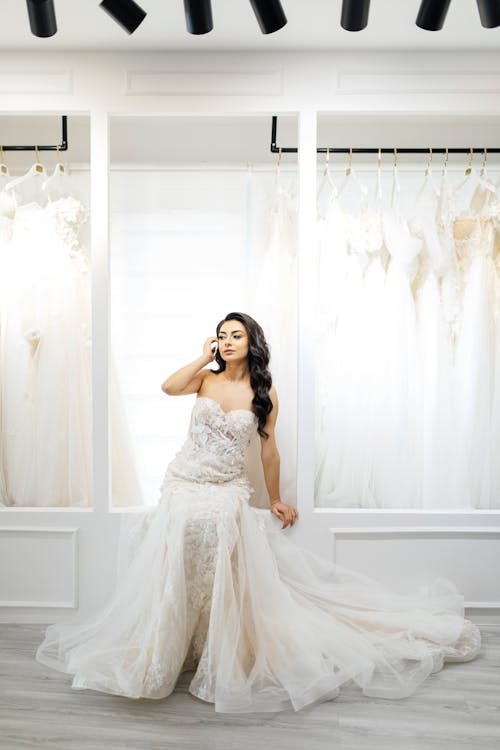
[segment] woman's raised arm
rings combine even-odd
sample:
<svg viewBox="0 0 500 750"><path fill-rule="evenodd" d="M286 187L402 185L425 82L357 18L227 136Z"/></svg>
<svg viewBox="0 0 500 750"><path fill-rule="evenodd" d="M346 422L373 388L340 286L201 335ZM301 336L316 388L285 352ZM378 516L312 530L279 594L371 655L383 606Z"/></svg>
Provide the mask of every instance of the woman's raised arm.
<svg viewBox="0 0 500 750"><path fill-rule="evenodd" d="M217 342L217 337L211 336L206 339L203 348L203 354L195 360L176 371L172 374L163 382L161 387L163 392L169 395L184 395L198 392L205 376L210 371L202 369L214 359L215 354L212 348L213 342Z"/></svg>

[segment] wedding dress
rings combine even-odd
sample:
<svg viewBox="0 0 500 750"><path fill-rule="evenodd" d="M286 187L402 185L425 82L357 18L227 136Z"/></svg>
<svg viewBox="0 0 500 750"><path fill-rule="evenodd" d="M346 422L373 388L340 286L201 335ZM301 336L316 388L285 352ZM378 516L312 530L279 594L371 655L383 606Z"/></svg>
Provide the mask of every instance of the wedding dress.
<svg viewBox="0 0 500 750"><path fill-rule="evenodd" d="M11 197L3 188L7 179L0 171L0 292L0 384L2 381L2 377L6 355L4 343L5 333L5 326L3 313L5 297L8 291L8 285L6 284L7 258L7 249L10 243L12 231L12 218L15 209ZM0 505L6 505L8 501L7 494L2 457L1 442L0 440ZM4 419L5 406L1 386L0 389L0 436L2 432L2 426Z"/></svg>
<svg viewBox="0 0 500 750"><path fill-rule="evenodd" d="M456 399L457 473L457 495L461 507L491 508L498 500L497 491L498 459L494 449L498 442L498 410L494 406L498 393L498 315L496 309L498 302L498 219L500 204L493 186L482 181L476 186L469 210L454 217L453 231L462 285L462 303L457 336L455 394Z"/></svg>
<svg viewBox="0 0 500 750"><path fill-rule="evenodd" d="M85 219L83 205L71 199L45 205L33 202L16 206L11 247L7 247L7 287L3 315L5 357L1 386L4 398L5 416L2 439L7 491L13 505L87 505L91 496L91 456L85 438L92 426L85 419L86 403L83 396L90 393L84 348L91 342L85 312L85 289L80 278L85 271L85 261L71 233Z"/></svg>
<svg viewBox="0 0 500 750"><path fill-rule="evenodd" d="M384 507L401 507L401 497L405 498L408 507L419 507L419 498L417 492L419 467L416 460L417 453L416 436L417 404L417 329L415 303L412 290L412 282L417 272L419 255L422 245L420 239L412 235L406 218L399 212L391 210L383 213L383 226L385 244L390 256L385 285L384 321L385 361L386 377L382 379L380 399L384 404L385 413L380 432L379 451L375 461L383 479L378 488Z"/></svg>
<svg viewBox="0 0 500 750"><path fill-rule="evenodd" d="M5 191L14 207L5 221L9 234L8 240L0 243L0 259L2 274L2 298L0 304L0 462L4 479L4 492L0 481L0 499L3 505L38 507L88 506L92 504L92 326L90 264L86 249L79 240L79 234L89 215L88 205L68 194L52 201L40 193L42 204L34 200L17 204L14 191ZM138 505L142 501L114 360L111 353L110 376L113 488L113 505Z"/></svg>
<svg viewBox="0 0 500 750"><path fill-rule="evenodd" d="M382 206L379 171L375 204L355 211L343 208L335 191L324 217L320 217L316 269L317 330L314 344L316 361L315 378L316 426L315 504L324 507L467 509L499 507L500 463L496 458L500 437L500 203L494 184L473 172L454 190L445 166L438 187L429 172L410 208L403 213L393 198L400 191L395 178L390 209Z"/></svg>
<svg viewBox="0 0 500 750"><path fill-rule="evenodd" d="M442 298L442 280L453 268L453 259L450 246L440 241L437 221L440 202L440 192L429 170L414 204L414 213L409 222L412 233L421 241L420 265L415 283L415 304L418 347L417 352L417 411L416 430L418 493L423 508L456 507L456 496L450 487L450 478L455 474L455 423L453 417L453 340L447 321Z"/></svg>
<svg viewBox="0 0 500 750"><path fill-rule="evenodd" d="M38 662L73 675L71 688L91 689L134 698L162 699L172 692L181 671L195 670L188 689L191 694L214 704L217 712L237 712L294 710L339 696L341 686L353 680L365 695L395 699L410 696L429 674L442 669L444 661L470 661L480 652L480 630L464 617L463 597L451 582L441 577L415 595L400 595L370 578L330 562L291 542L275 517L267 510L253 508L248 502L253 491L244 469L244 450L257 427L257 415L243 408L225 412L216 400L200 395L194 402L187 439L166 470L158 506L146 508L134 526L121 576L108 603L94 617L50 625L35 655Z"/></svg>
<svg viewBox="0 0 500 750"><path fill-rule="evenodd" d="M367 323L369 316L365 291L365 273L368 265L377 266L376 257L382 242L379 212L368 208L365 191L352 170L337 193L334 185L323 216L318 219L318 247L316 267L316 286L318 293L317 333L315 337L316 383L319 407L315 439L318 459L316 464L315 495L319 505L357 506L371 503L373 495L370 480L369 439L366 421L367 407L366 379L371 374L367 365L367 349L370 345ZM340 198L350 188L355 188L359 195L355 205L360 204L357 213L347 213L342 210ZM371 288L377 285L375 273L370 273ZM328 379L322 376L328 371Z"/></svg>

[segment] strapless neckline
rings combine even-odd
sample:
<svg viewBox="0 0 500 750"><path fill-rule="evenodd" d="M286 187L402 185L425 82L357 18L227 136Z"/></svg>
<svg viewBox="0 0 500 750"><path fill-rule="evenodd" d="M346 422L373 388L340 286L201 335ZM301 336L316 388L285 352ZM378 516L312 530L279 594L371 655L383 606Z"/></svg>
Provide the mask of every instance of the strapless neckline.
<svg viewBox="0 0 500 750"><path fill-rule="evenodd" d="M197 396L197 401L202 399L207 400L215 404L220 410L226 416L233 413L240 412L245 412L252 415L253 417L257 418L254 412L250 410L246 409L233 409L226 412L222 407L219 402L214 399L210 397L204 396Z"/></svg>

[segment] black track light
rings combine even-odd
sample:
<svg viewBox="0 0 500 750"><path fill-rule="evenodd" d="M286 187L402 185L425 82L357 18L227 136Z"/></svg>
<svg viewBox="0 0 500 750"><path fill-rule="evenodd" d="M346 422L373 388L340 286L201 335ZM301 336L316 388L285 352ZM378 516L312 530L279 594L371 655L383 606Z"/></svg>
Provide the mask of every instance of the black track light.
<svg viewBox="0 0 500 750"><path fill-rule="evenodd" d="M341 16L341 26L348 31L359 31L367 27L370 2L370 0L343 0Z"/></svg>
<svg viewBox="0 0 500 750"><path fill-rule="evenodd" d="M126 31L130 34L134 32L144 19L147 14L134 0L102 0L100 7L104 10Z"/></svg>
<svg viewBox="0 0 500 750"><path fill-rule="evenodd" d="M422 0L416 21L416 25L425 30L435 31L442 29L449 7L451 0Z"/></svg>
<svg viewBox="0 0 500 750"><path fill-rule="evenodd" d="M253 9L261 30L263 34L270 34L282 28L287 23L287 19L283 10L280 0L250 0Z"/></svg>
<svg viewBox="0 0 500 750"><path fill-rule="evenodd" d="M184 0L184 4L186 23L187 29L189 33L197 35L209 33L213 28L213 20L212 15L211 0Z"/></svg>
<svg viewBox="0 0 500 750"><path fill-rule="evenodd" d="M478 9L482 26L486 28L492 28L500 26L500 0L477 0Z"/></svg>
<svg viewBox="0 0 500 750"><path fill-rule="evenodd" d="M27 0L27 7L31 32L36 36L43 38L53 36L57 31L57 27L53 0Z"/></svg>

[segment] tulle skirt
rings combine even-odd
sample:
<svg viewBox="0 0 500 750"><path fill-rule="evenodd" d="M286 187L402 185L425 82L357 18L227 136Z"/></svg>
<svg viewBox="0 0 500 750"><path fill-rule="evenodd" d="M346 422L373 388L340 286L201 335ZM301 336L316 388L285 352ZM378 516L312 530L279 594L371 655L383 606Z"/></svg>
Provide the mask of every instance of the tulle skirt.
<svg viewBox="0 0 500 750"><path fill-rule="evenodd" d="M217 712L274 712L289 708L297 709L337 697L342 685L354 680L365 695L394 699L408 697L430 674L442 668L444 661L468 661L480 650L480 632L472 622L464 618L463 597L449 580L440 578L426 589L404 596L363 575L346 569L292 543L278 520L267 510L255 509L247 503L251 492L245 485L178 482L165 482L160 504L143 512L126 535L129 547L115 590L106 605L93 617L50 625L35 655L38 662L73 675L71 688L96 690L132 698L163 699L172 692L181 671L195 670L188 689L192 695L214 704Z"/></svg>

